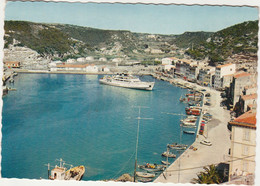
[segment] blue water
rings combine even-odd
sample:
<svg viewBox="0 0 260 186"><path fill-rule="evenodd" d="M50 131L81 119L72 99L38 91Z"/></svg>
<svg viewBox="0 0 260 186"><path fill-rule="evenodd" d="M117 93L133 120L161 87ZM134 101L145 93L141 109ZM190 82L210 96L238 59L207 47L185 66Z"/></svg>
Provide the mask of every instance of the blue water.
<svg viewBox="0 0 260 186"><path fill-rule="evenodd" d="M151 163L158 163L162 160L161 153L166 150L167 143L180 142L180 122L181 116L165 114L164 112L185 114L185 104L179 102L180 96L186 93L186 89L181 89L166 82L155 80L155 86L153 91L134 90L104 85L100 85L97 80L103 76L93 75L37 74L19 74L15 79L14 87L18 90L10 92L3 99L2 144L2 177L9 178L27 178L32 179L47 178L47 162L53 166L59 163L56 159L63 158L68 164L85 166L87 171L82 180L100 180L116 178L125 173L133 174L137 128L138 108L133 106L143 106L150 107L141 109L141 117L154 119L140 121L140 127L138 153L138 164ZM182 134L182 143L190 144L195 140L195 135ZM143 76L141 80L154 81L151 76Z"/></svg>

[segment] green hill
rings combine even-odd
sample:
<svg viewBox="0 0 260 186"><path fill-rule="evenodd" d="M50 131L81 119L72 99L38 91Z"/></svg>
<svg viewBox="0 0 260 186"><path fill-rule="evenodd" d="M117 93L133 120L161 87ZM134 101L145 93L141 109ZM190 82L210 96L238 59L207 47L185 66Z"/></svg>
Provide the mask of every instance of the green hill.
<svg viewBox="0 0 260 186"><path fill-rule="evenodd" d="M186 32L180 35L167 35L140 33L133 33L129 31L121 30L104 30L65 24L53 24L37 23L22 21L5 21L4 30L5 28L5 49L11 44L17 46L25 46L34 50L43 56L47 56L53 59L58 59L65 60L68 58L84 57L89 55L96 56L103 56L108 58L121 57L129 57L133 59L150 60L169 56L178 55L179 51L186 50L186 54L195 59L203 59L207 57L213 62L223 61L229 56L238 53L257 53L257 45L258 21L251 21L232 26L214 33L208 32ZM160 51L156 53L153 51Z"/></svg>
<svg viewBox="0 0 260 186"><path fill-rule="evenodd" d="M206 57L210 57L209 58L212 63L224 61L228 57L235 54L241 54L256 53L258 49L257 43L258 41L258 21L250 21L232 26L222 30L215 33L208 39L195 47L190 49L186 51L186 53L196 59L202 59Z"/></svg>

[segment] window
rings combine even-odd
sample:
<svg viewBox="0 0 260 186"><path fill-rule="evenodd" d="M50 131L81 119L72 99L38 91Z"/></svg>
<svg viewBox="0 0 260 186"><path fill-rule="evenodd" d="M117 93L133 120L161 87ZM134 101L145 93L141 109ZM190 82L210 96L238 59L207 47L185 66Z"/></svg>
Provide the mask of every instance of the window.
<svg viewBox="0 0 260 186"><path fill-rule="evenodd" d="M248 141L250 141L250 129L244 129L243 132L243 140Z"/></svg>
<svg viewBox="0 0 260 186"><path fill-rule="evenodd" d="M243 145L242 149L243 147L242 151L243 149L242 155L243 155L247 156L249 153L249 146L245 145Z"/></svg>

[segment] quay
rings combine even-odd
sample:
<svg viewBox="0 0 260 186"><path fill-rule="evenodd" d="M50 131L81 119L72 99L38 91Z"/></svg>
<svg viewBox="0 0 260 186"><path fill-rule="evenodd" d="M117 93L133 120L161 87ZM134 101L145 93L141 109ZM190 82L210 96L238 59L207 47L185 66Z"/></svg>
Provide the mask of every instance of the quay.
<svg viewBox="0 0 260 186"><path fill-rule="evenodd" d="M197 135L195 142L191 145L198 149L195 151L192 149L187 148L183 154L174 161L158 178L153 181L156 183L191 183L193 178L197 178L197 174L201 171L203 171L203 167L213 164L217 165L221 162L225 163L224 162L228 160L228 152L230 145L230 133L227 128L227 124L230 120L230 116L229 111L223 109L220 106L221 99L220 92L209 88L201 87L199 85L195 85L197 90L201 88L208 90L206 92L211 94L211 106L203 105L203 111L209 112L213 115L212 120L207 123L205 127L205 131L206 135ZM199 143L205 139L209 140L212 144L212 146L207 146ZM178 80L180 84L184 84L183 80ZM201 123L202 117L200 117L199 125ZM203 104L206 97L204 95Z"/></svg>

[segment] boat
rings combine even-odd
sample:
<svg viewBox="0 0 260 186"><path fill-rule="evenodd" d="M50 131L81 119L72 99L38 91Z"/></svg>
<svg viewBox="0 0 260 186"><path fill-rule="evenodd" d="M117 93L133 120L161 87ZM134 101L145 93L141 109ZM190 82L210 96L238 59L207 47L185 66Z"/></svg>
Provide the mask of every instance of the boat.
<svg viewBox="0 0 260 186"><path fill-rule="evenodd" d="M139 177L147 178L151 178L155 177L155 174L153 173L140 172L136 172L136 175Z"/></svg>
<svg viewBox="0 0 260 186"><path fill-rule="evenodd" d="M146 82L142 81L137 77L131 75L125 74L118 74L120 75L109 76L105 76L98 81L102 84L103 84L120 87L133 89L150 90L150 91L153 89L155 82Z"/></svg>
<svg viewBox="0 0 260 186"><path fill-rule="evenodd" d="M59 167L57 164L51 171L51 175L47 177L49 177L49 179L54 180L73 180L80 181L82 178L85 172L85 167L82 165L68 169L68 171L66 167L64 167L65 163L62 159L59 159L60 163ZM48 176L49 174L49 167L50 165L48 163Z"/></svg>
<svg viewBox="0 0 260 186"><path fill-rule="evenodd" d="M166 161L161 160L161 163L165 165L170 165L170 163Z"/></svg>
<svg viewBox="0 0 260 186"><path fill-rule="evenodd" d="M187 134L195 134L195 131L184 131L186 130L182 131Z"/></svg>
<svg viewBox="0 0 260 186"><path fill-rule="evenodd" d="M182 122L183 125L189 126L193 126L197 123L193 122Z"/></svg>
<svg viewBox="0 0 260 186"><path fill-rule="evenodd" d="M138 182L142 182L145 183L153 181L153 179L149 178L142 178L138 179Z"/></svg>
<svg viewBox="0 0 260 186"><path fill-rule="evenodd" d="M147 171L148 172L155 172L162 171L166 168L165 167L164 165L151 164L147 163L148 164L142 165L137 166L141 169L143 169Z"/></svg>
<svg viewBox="0 0 260 186"><path fill-rule="evenodd" d="M74 167L70 169L65 172L65 180L79 180L77 181L81 180L85 172L85 167L81 165L81 166Z"/></svg>
<svg viewBox="0 0 260 186"><path fill-rule="evenodd" d="M176 155L171 152L167 151L166 151L162 153L162 156L170 158L176 158Z"/></svg>
<svg viewBox="0 0 260 186"><path fill-rule="evenodd" d="M177 145L173 144L168 144L167 147L172 149L179 150L185 150L187 147L187 145L179 144L181 145L175 144Z"/></svg>

